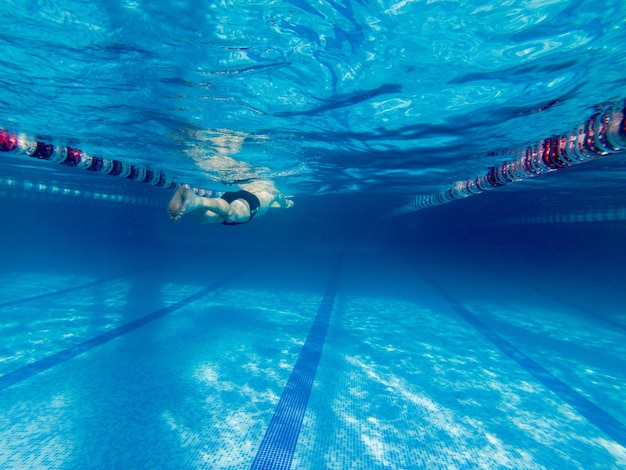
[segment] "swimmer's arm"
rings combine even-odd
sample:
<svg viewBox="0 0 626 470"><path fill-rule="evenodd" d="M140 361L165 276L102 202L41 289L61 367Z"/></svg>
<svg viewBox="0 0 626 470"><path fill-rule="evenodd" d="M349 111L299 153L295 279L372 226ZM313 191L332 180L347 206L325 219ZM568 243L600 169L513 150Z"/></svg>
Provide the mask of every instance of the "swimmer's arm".
<svg viewBox="0 0 626 470"><path fill-rule="evenodd" d="M291 207L295 204L294 203L291 199L286 199L282 194L278 194L275 198L273 202L271 203L270 207L277 208L281 208L286 209Z"/></svg>

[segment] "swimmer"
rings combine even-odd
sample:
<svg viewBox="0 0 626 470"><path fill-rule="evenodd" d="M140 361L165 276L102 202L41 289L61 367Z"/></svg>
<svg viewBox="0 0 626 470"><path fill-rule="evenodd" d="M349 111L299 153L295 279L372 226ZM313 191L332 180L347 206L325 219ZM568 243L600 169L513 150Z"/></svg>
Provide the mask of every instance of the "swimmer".
<svg viewBox="0 0 626 470"><path fill-rule="evenodd" d="M168 205L168 213L171 220L177 223L186 213L193 213L201 224L220 223L226 225L236 225L248 223L253 217L263 215L271 208L289 208L293 206L293 201L285 198L276 188L271 181L259 180L239 185L239 191L224 193L220 198L209 198L198 196L189 187L182 185L178 188Z"/></svg>

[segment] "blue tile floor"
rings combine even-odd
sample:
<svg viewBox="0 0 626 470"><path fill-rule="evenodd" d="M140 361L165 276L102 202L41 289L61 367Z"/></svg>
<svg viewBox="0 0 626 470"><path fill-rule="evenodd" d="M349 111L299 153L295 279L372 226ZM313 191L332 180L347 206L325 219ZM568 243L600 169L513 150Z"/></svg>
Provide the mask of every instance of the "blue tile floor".
<svg viewBox="0 0 626 470"><path fill-rule="evenodd" d="M342 258L330 250L312 254L301 270L304 255L276 261L245 261L206 280L173 266L151 267L145 271L128 269L98 277L73 271L0 273L0 335L0 468L90 469L133 468L186 469L303 468L317 469L626 468L625 400L626 346L622 306L619 301L592 309L571 300L576 290L550 293L485 268L479 273L456 265L453 276L447 266L348 250Z"/></svg>

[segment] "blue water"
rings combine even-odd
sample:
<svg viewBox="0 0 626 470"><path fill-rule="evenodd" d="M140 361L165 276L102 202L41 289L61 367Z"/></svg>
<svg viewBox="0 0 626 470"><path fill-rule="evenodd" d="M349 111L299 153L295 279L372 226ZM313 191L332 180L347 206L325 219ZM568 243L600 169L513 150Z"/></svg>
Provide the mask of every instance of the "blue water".
<svg viewBox="0 0 626 470"><path fill-rule="evenodd" d="M289 211L273 211L239 227L201 226L191 216L174 225L165 214L172 190L32 158L13 152L0 153L0 469L204 468L387 469L440 468L614 469L626 467L625 346L626 170L624 153L606 156L446 204L415 211L410 201L449 190L458 181L473 180L525 147L572 130L596 112L626 99L625 2L536 1L260 2L140 1L45 2L8 0L0 4L0 127L25 137L160 171L179 182L224 192L239 180L270 179L296 203Z"/></svg>

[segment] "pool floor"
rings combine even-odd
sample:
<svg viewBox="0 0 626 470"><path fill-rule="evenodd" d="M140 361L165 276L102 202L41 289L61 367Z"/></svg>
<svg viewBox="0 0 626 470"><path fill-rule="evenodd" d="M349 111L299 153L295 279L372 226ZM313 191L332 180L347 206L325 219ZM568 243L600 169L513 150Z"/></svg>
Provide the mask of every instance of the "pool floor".
<svg viewBox="0 0 626 470"><path fill-rule="evenodd" d="M191 270L191 259L112 269L96 274L71 268L16 270L0 273L0 469L94 469L190 469L203 468L392 469L430 468L602 469L626 467L626 346L622 299L602 297L602 304L572 281L567 288L551 289L552 272L534 275L430 261L365 250L310 249L287 256L250 258L228 263L225 255L208 271Z"/></svg>

